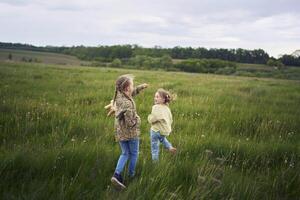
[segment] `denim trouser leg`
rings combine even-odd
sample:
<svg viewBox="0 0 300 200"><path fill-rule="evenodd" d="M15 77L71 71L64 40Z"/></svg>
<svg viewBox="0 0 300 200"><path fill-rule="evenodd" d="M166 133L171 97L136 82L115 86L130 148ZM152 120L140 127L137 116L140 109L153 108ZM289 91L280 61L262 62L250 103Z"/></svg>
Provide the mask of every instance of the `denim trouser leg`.
<svg viewBox="0 0 300 200"><path fill-rule="evenodd" d="M139 139L135 138L137 139L133 139L126 141L121 141L119 142L122 152L119 158L116 168L115 172L119 174L121 174L122 173L128 159L130 159L129 166L129 174L130 176L134 176L135 172L135 169L138 157L139 147Z"/></svg>
<svg viewBox="0 0 300 200"><path fill-rule="evenodd" d="M126 163L129 157L129 149L128 145L129 146L127 141L121 141L119 142L121 149L122 153L121 154L118 161L115 172L119 174L121 174L122 173Z"/></svg>
<svg viewBox="0 0 300 200"><path fill-rule="evenodd" d="M154 160L154 161L158 160L159 156L159 139L157 134L155 134L157 133L151 130L151 148L152 160Z"/></svg>
<svg viewBox="0 0 300 200"><path fill-rule="evenodd" d="M152 160L158 160L159 158L159 149L160 141L163 144L166 149L170 149L172 147L171 143L167 140L165 136L161 135L159 131L157 132L156 132L152 130L150 131L151 139L151 148Z"/></svg>
<svg viewBox="0 0 300 200"><path fill-rule="evenodd" d="M163 144L166 149L170 149L172 147L171 143L167 140L166 136L161 136L160 138L160 142Z"/></svg>
<svg viewBox="0 0 300 200"><path fill-rule="evenodd" d="M132 177L135 175L135 169L138 158L139 150L139 140L137 139L133 139L135 140L130 140L129 143L129 160L130 158L129 167L129 176Z"/></svg>

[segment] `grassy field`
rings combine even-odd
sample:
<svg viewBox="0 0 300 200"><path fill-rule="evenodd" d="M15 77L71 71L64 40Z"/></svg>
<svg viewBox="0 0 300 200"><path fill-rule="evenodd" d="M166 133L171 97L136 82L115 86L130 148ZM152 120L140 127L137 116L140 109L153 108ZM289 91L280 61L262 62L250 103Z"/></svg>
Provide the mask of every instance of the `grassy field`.
<svg viewBox="0 0 300 200"><path fill-rule="evenodd" d="M23 63L0 62L0 181L0 199L156 199L299 199L300 171L300 81L197 74L130 70L121 69L101 68ZM136 76L135 83L150 83L149 88L136 97L136 105L142 120L142 130L139 159L136 178L130 181L125 177L125 181L128 187L125 191L120 192L111 187L110 181L120 152L118 144L114 142L113 118L107 117L103 108L113 96L115 79L123 73L131 73ZM170 105L174 117L173 132L168 139L178 148L178 153L174 156L165 151L161 152L160 162L156 165L151 162L149 132L150 127L146 120L152 106L154 92L161 87L173 91L179 96L176 101Z"/></svg>
<svg viewBox="0 0 300 200"><path fill-rule="evenodd" d="M270 78L286 79L295 80L300 80L300 67L291 66L285 67L282 69L278 69L278 68L265 65L261 64L251 64L237 63L237 70L234 75L251 77Z"/></svg>
<svg viewBox="0 0 300 200"><path fill-rule="evenodd" d="M32 62L35 62L50 64L69 65L77 65L86 64L89 62L82 61L75 57L76 56L71 56L63 54L35 51L23 50L7 49L0 49L0 61L3 61L8 60L9 56L10 53L13 61L21 61L25 59L25 60L29 61L31 58Z"/></svg>

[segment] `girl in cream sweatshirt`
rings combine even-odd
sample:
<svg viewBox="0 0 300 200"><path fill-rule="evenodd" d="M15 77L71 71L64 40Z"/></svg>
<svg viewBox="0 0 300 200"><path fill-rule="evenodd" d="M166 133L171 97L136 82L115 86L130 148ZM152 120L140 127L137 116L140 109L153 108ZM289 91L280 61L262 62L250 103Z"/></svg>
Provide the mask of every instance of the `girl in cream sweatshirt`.
<svg viewBox="0 0 300 200"><path fill-rule="evenodd" d="M155 92L154 100L155 104L152 108L152 112L151 113L148 117L148 121L151 125L150 133L151 141L151 148L152 160L156 162L159 158L159 146L161 142L167 150L168 149L171 153L176 153L176 148L173 147L171 143L167 140L166 136L168 136L171 132L171 127L173 120L171 111L168 105L172 100L172 98L169 92L163 89L158 89L156 93Z"/></svg>

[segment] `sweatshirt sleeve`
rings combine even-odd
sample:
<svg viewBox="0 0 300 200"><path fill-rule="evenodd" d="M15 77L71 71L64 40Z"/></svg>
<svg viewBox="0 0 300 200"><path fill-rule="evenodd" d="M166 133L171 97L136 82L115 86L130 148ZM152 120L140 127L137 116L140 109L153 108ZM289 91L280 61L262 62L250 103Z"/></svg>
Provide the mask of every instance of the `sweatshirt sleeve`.
<svg viewBox="0 0 300 200"><path fill-rule="evenodd" d="M162 119L161 118L160 116L158 107L154 105L152 108L152 111L150 115L148 115L148 121L151 125L152 124Z"/></svg>

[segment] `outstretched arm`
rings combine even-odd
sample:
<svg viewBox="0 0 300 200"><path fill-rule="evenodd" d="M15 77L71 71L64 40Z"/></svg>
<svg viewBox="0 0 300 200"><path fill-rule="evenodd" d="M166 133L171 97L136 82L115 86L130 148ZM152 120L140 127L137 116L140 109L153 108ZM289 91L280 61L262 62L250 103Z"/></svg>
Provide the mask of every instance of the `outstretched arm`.
<svg viewBox="0 0 300 200"><path fill-rule="evenodd" d="M138 85L134 90L132 94L132 98L133 97L139 94L141 90L142 91L144 88L145 90L148 86L148 84L144 83L145 84Z"/></svg>

